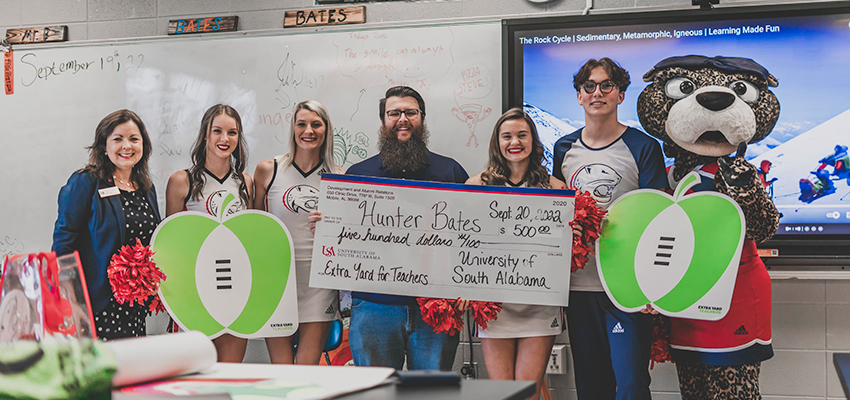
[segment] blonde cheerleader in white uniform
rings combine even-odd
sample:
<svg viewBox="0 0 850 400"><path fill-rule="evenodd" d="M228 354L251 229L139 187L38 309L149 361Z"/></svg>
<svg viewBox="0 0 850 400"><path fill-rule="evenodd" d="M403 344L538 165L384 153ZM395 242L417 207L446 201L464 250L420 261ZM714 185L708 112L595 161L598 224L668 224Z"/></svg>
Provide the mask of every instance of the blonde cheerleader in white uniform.
<svg viewBox="0 0 850 400"><path fill-rule="evenodd" d="M293 354L293 336L266 339L272 361L281 363L318 364L332 321L340 318L338 290L309 288L310 267L313 245L313 236L308 225L308 214L318 208L318 192L321 175L325 173L343 174L343 170L335 165L333 157L333 131L328 112L322 104L314 100L300 102L295 108L291 125L290 153L260 162L255 171L255 193L254 208L268 211L283 221L292 235L295 253L299 324L299 338L297 354Z"/></svg>

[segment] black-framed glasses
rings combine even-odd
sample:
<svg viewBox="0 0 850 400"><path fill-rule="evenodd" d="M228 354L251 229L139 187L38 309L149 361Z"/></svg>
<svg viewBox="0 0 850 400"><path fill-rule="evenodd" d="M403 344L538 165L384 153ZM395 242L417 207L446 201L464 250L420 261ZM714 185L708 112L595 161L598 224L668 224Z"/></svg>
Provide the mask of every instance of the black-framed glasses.
<svg viewBox="0 0 850 400"><path fill-rule="evenodd" d="M390 110L386 111L387 117L391 120L398 120L403 113L407 119L412 119L425 114L421 110L417 109L407 109L405 110Z"/></svg>
<svg viewBox="0 0 850 400"><path fill-rule="evenodd" d="M598 85L602 94L607 94L613 91L617 86L613 81L607 80L600 83L597 83L593 81L588 81L583 84L582 87L586 94L590 94L594 93Z"/></svg>

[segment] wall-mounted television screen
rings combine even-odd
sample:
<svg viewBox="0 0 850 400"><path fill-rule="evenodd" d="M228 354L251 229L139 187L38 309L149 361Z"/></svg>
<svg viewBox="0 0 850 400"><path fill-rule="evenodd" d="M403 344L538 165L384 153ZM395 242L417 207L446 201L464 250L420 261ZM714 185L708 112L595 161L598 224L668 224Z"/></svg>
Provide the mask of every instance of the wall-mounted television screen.
<svg viewBox="0 0 850 400"><path fill-rule="evenodd" d="M583 126L584 110L578 103L572 81L574 75L587 59L610 57L631 73L631 82L617 115L623 124L643 130L637 114L637 97L648 84L642 78L657 62L672 56L700 55L750 58L766 68L780 83L771 89L781 104L780 116L771 134L758 143L749 145L746 156L751 163L766 170L770 184L766 187L782 215L777 236L761 248L778 248L780 256L801 257L793 262L847 263L850 255L850 100L850 6L847 2L796 4L748 7L719 7L708 11L690 10L509 20L504 25L504 107L522 106L534 119L547 150L547 166L551 169L551 149L557 139Z"/></svg>

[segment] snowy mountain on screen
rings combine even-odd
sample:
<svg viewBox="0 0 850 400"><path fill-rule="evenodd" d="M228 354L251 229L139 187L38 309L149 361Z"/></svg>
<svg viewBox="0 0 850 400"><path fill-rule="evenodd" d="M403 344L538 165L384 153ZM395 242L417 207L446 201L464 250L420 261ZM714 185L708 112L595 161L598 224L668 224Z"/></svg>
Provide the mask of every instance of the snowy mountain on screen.
<svg viewBox="0 0 850 400"><path fill-rule="evenodd" d="M805 179L816 180L812 172L817 170L820 165L818 161L832 154L836 145L850 146L850 109L780 145L753 158L750 162L758 168L762 160L769 160L772 164L767 178L775 177L779 179L774 183L774 201L777 206L802 204L798 198L800 194L799 181ZM833 183L837 189L836 193L816 199L811 204L842 204L850 198L843 198L848 192L848 183L843 179L833 178ZM826 166L827 171L833 172L833 166Z"/></svg>
<svg viewBox="0 0 850 400"><path fill-rule="evenodd" d="M523 106L525 112L534 120L538 133L540 139L543 145L545 153L543 164L551 174L553 159L553 148L556 141L562 137L582 127L584 124L565 121L558 118L554 115L533 105L525 102Z"/></svg>

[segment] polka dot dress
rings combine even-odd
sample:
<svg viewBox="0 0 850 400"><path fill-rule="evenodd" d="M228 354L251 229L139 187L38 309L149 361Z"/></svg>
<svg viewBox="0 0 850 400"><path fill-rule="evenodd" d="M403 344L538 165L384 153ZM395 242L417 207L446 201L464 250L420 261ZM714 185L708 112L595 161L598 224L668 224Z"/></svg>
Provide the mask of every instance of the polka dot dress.
<svg viewBox="0 0 850 400"><path fill-rule="evenodd" d="M135 245L137 237L146 246L150 244L150 240L157 223L156 218L147 201L145 195L142 191L134 191L130 192L121 190L121 196L124 210L125 222L125 245Z"/></svg>
<svg viewBox="0 0 850 400"><path fill-rule="evenodd" d="M146 332L145 318L147 314L147 307L136 303L131 307L129 303L119 304L114 297L110 297L109 302L104 310L94 315L98 338L105 341L121 338L144 336ZM121 190L121 197L125 220L125 240L123 245L135 245L136 238L139 238L143 245L149 245L152 234L156 227L156 217L147 201L143 191L127 191Z"/></svg>

